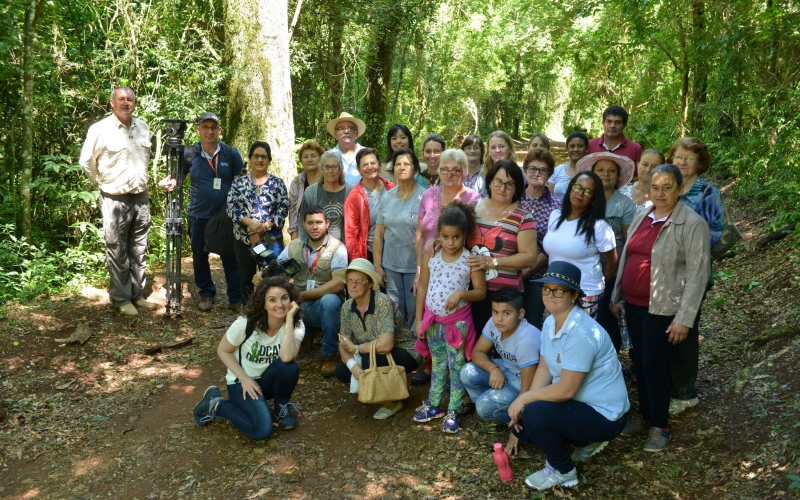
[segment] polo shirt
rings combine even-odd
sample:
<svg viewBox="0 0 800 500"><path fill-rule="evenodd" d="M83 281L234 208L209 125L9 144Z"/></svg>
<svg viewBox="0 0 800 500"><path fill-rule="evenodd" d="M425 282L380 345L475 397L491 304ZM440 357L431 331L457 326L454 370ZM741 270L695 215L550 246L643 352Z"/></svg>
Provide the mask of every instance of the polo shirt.
<svg viewBox="0 0 800 500"><path fill-rule="evenodd" d="M634 177L638 176L638 163L641 157L643 149L638 143L629 140L623 135L622 139L619 145L612 149L608 148L605 143L604 134L599 137L589 141L588 152L589 154L599 152L611 152L615 154L629 158L634 161L636 167L634 171Z"/></svg>
<svg viewBox="0 0 800 500"><path fill-rule="evenodd" d="M243 166L243 159L236 148L230 147L232 158L227 157L228 148L220 141L213 155L208 155L202 148L200 142L193 144L194 156L190 166L186 164L189 149L184 149L184 173L191 175L191 183L189 197L188 215L192 217L211 219L227 201L227 196L234 178L242 174ZM213 184L216 177L221 178L221 189L214 189ZM212 164L218 168L215 174Z"/></svg>

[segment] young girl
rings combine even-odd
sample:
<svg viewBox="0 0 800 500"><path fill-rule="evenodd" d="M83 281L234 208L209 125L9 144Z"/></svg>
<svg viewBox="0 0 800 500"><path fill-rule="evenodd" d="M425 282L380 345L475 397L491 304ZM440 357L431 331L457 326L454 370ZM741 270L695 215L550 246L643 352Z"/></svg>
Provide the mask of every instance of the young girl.
<svg viewBox="0 0 800 500"><path fill-rule="evenodd" d="M292 429L297 425L290 409L296 406L289 401L299 379L299 367L295 360L305 333L299 306L301 292L283 276L266 278L258 284L244 311L245 316L240 316L230 327L218 346L218 355L228 369L226 374L228 399L224 399L216 385L207 388L201 401L194 409L194 418L197 424L203 426L218 418L225 418L254 441L268 438L273 433L273 418L266 400L274 399L274 410L279 426L285 430Z"/></svg>
<svg viewBox="0 0 800 500"><path fill-rule="evenodd" d="M423 356L432 355L432 372L429 398L417 411L413 418L417 422L427 422L445 415L440 405L449 370L450 399L443 429L444 433L458 433L462 406L465 391L460 379L460 371L469 357L476 338L469 302L476 302L484 299L487 287L483 269L471 270L466 261L471 252L465 248L467 236L476 230L476 217L473 207L454 200L441 214L438 220L439 239L443 248L430 257L425 256L420 267L420 278L417 290L416 329L418 336L415 350Z"/></svg>

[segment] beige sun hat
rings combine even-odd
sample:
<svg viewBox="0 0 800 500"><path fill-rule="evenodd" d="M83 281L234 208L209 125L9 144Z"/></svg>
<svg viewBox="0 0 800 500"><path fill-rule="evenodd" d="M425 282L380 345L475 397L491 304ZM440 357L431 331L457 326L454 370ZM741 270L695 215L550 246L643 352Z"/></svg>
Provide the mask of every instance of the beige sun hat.
<svg viewBox="0 0 800 500"><path fill-rule="evenodd" d="M343 121L349 121L353 123L357 126L359 136L363 135L366 129L365 122L359 119L354 117L350 114L346 112L342 112L339 117L332 120L327 123L326 128L330 135L335 137L335 129L338 124Z"/></svg>
<svg viewBox="0 0 800 500"><path fill-rule="evenodd" d="M337 270L332 273L333 277L340 280L346 284L348 272L353 271L361 272L369 276L372 281L374 290L378 290L381 282L381 278L379 274L375 272L373 264L366 259L360 258L356 258L351 262L347 268Z"/></svg>
<svg viewBox="0 0 800 500"><path fill-rule="evenodd" d="M592 153L585 156L579 160L576 166L578 172L592 171L594 166L598 161L606 159L612 161L618 166L619 172L618 179L614 189L619 189L627 184L632 180L635 168L634 162L629 158L605 151L602 152Z"/></svg>

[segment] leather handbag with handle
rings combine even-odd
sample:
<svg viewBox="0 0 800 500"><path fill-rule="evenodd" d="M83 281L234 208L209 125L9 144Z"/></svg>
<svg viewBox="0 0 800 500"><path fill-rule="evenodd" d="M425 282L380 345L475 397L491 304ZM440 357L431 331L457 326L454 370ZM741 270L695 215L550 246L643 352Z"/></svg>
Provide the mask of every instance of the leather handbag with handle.
<svg viewBox="0 0 800 500"><path fill-rule="evenodd" d="M396 365L391 353L386 354L388 366L377 367L376 358L376 340L370 343L370 363L369 368L363 371L359 378L359 401L366 404L378 404L403 400L409 397L405 367Z"/></svg>

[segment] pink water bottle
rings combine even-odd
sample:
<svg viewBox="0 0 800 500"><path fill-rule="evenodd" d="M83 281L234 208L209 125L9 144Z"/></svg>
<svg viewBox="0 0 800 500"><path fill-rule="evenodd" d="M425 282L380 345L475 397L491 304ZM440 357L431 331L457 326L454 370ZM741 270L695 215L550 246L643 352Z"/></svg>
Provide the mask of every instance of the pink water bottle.
<svg viewBox="0 0 800 500"><path fill-rule="evenodd" d="M513 480L513 471L509 463L509 458L507 453L501 443L494 443L494 460L496 463L501 481L507 482Z"/></svg>

